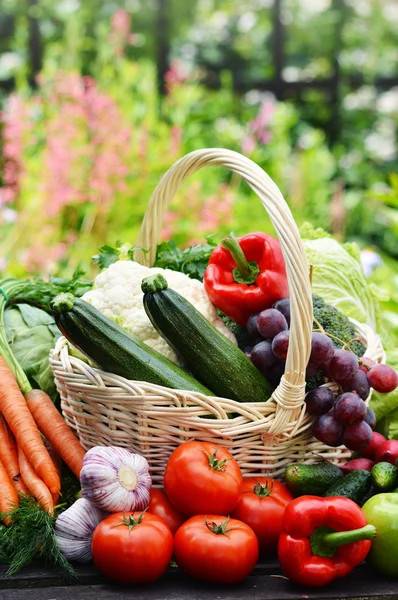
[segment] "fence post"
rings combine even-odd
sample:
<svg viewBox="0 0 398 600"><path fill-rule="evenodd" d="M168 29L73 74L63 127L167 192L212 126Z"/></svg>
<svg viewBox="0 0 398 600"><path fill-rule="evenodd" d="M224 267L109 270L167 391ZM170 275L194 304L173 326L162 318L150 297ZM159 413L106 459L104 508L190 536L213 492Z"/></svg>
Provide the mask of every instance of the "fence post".
<svg viewBox="0 0 398 600"><path fill-rule="evenodd" d="M333 73L331 79L330 97L331 113L329 128L329 141L332 146L339 140L341 131L340 107L341 87L342 82L340 64L340 54L342 47L342 32L345 21L346 13L345 9L346 7L344 0L333 0L332 5L338 16L335 27L335 33L334 54L332 59L333 65Z"/></svg>
<svg viewBox="0 0 398 600"><path fill-rule="evenodd" d="M165 76L169 67L169 53L170 49L169 30L169 17L170 5L169 0L157 0L157 20L156 24L157 44L156 48L157 82L159 94L164 96L166 89Z"/></svg>
<svg viewBox="0 0 398 600"><path fill-rule="evenodd" d="M42 66L42 62L43 50L38 18L35 14L35 10L38 4L38 0L28 0L28 30L29 34L28 39L29 69L29 74L28 78L29 84L33 89L37 86L36 77L41 70Z"/></svg>
<svg viewBox="0 0 398 600"><path fill-rule="evenodd" d="M273 50L273 61L275 70L275 74L273 78L275 95L278 100L284 100L284 82L282 73L284 60L284 27L282 23L281 16L282 0L274 0L273 23L273 38L272 42Z"/></svg>

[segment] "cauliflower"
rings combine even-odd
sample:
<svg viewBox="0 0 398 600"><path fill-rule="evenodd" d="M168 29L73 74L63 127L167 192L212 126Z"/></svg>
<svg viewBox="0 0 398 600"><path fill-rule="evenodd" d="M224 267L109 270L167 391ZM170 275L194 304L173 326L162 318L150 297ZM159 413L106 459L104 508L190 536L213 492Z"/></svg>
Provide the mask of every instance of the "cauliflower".
<svg viewBox="0 0 398 600"><path fill-rule="evenodd" d="M143 342L175 363L180 364L177 356L168 344L155 330L146 314L143 304L143 294L141 290L141 283L144 278L156 273L163 273L170 287L195 306L197 310L223 334L236 344L236 339L234 335L217 315L216 309L209 299L201 282L190 278L183 273L161 268L150 268L129 260L119 260L104 270L96 277L92 290L83 295L83 299L91 304L104 315L112 319L127 331L137 337Z"/></svg>

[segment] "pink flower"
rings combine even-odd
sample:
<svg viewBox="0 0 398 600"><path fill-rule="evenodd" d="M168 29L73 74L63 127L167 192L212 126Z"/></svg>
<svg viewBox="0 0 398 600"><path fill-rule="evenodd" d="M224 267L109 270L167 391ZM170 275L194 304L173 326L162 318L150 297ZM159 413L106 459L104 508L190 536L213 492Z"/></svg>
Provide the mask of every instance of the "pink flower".
<svg viewBox="0 0 398 600"><path fill-rule="evenodd" d="M270 97L266 97L262 103L259 111L256 117L248 123L248 133L243 140L241 145L243 153L250 154L255 150L257 143L265 145L270 142L271 138L270 128L275 110L275 102Z"/></svg>
<svg viewBox="0 0 398 600"><path fill-rule="evenodd" d="M182 62L178 60L174 60L171 64L168 70L165 75L166 86L167 92L170 92L174 86L183 83L187 80L188 76L188 71Z"/></svg>

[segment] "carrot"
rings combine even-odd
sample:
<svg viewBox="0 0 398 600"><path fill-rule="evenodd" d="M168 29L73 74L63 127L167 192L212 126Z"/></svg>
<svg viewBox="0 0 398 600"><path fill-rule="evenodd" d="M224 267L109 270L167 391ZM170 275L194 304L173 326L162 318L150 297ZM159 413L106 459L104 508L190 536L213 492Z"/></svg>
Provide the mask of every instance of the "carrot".
<svg viewBox="0 0 398 600"><path fill-rule="evenodd" d="M54 514L54 507L51 493L44 482L40 479L27 459L22 449L18 447L18 457L22 476L29 490L40 504L52 515Z"/></svg>
<svg viewBox="0 0 398 600"><path fill-rule="evenodd" d="M20 473L17 450L14 437L2 415L0 415L0 460L2 463L17 492L20 493L27 494L28 490L23 481Z"/></svg>
<svg viewBox="0 0 398 600"><path fill-rule="evenodd" d="M83 463L83 459L86 452L72 431L54 405L52 401L46 393L40 390L32 390L25 395L28 407L40 431L47 439L75 475L79 478Z"/></svg>
<svg viewBox="0 0 398 600"><path fill-rule="evenodd" d="M38 475L46 484L53 494L59 493L60 489L60 479L56 471L49 455L44 445L37 427L15 379L13 374L2 356L0 356L0 409L16 439L18 447L22 450Z"/></svg>
<svg viewBox="0 0 398 600"><path fill-rule="evenodd" d="M0 462L0 512L10 512L19 506L19 503L17 493L8 474L2 462ZM3 520L6 525L8 526L12 524L12 521L10 517L5 517Z"/></svg>
<svg viewBox="0 0 398 600"><path fill-rule="evenodd" d="M60 456L56 453L54 449L46 438L44 440L44 444L49 453L55 468L59 476L60 477L61 477L61 473L62 461ZM58 502L60 494L58 493L59 494L52 495L54 507L55 506L59 503Z"/></svg>

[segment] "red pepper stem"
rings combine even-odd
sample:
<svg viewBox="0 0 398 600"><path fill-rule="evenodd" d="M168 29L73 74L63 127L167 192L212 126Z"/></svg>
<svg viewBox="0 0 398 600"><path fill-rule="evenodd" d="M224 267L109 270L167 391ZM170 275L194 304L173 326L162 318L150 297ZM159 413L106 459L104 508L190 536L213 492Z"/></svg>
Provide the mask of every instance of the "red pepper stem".
<svg viewBox="0 0 398 600"><path fill-rule="evenodd" d="M245 278L249 276L250 272L249 268L249 264L241 247L236 237L231 234L225 237L221 240L221 246L226 249L230 252L236 264L241 276Z"/></svg>
<svg viewBox="0 0 398 600"><path fill-rule="evenodd" d="M236 237L232 234L229 235L224 237L221 241L221 246L230 252L234 261L237 266L233 271L233 275L236 282L250 284L254 283L261 270L255 261L248 262L244 253Z"/></svg>
<svg viewBox="0 0 398 600"><path fill-rule="evenodd" d="M343 531L339 532L327 533L322 536L322 543L327 546L331 548L336 548L346 544L352 543L364 540L373 540L376 536L376 528L372 525L367 525L363 527L355 530Z"/></svg>

